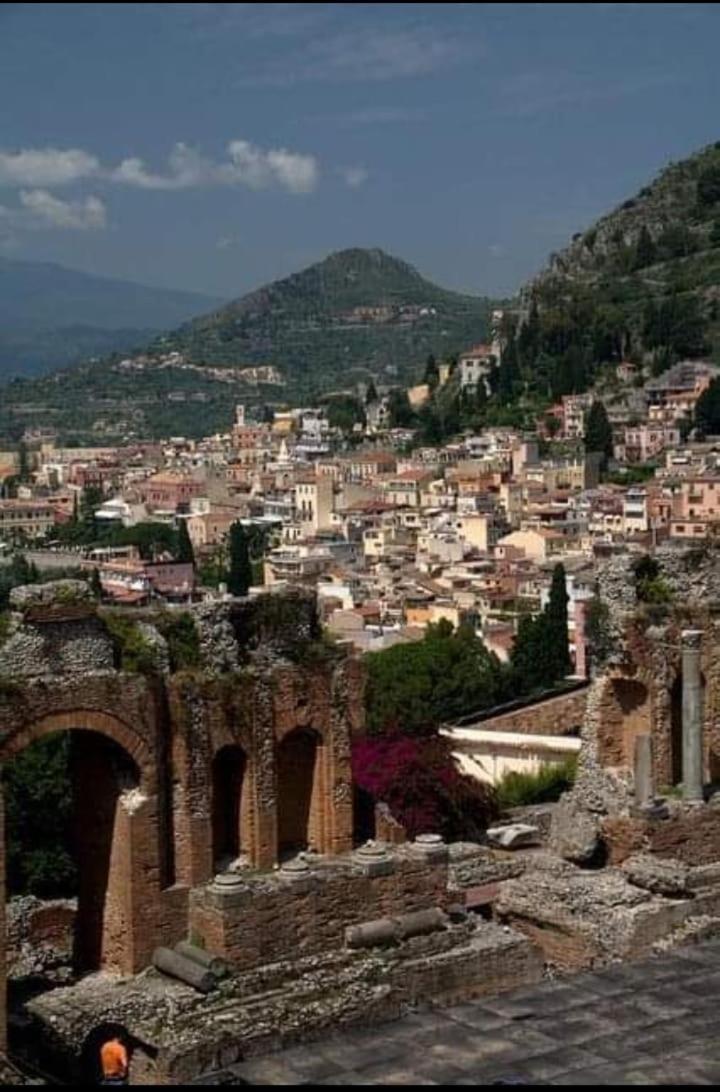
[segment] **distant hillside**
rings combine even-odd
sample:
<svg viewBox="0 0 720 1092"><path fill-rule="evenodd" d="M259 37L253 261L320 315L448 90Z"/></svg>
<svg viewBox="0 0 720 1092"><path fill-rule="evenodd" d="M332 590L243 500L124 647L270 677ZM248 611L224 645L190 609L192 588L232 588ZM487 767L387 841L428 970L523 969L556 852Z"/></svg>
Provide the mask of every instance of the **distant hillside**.
<svg viewBox="0 0 720 1092"><path fill-rule="evenodd" d="M0 375L26 374L63 366L85 357L103 355L115 350L126 350L146 344L160 332L174 327L219 302L211 296L150 287L122 280L100 277L66 268L56 264L16 261L0 258Z"/></svg>
<svg viewBox="0 0 720 1092"><path fill-rule="evenodd" d="M176 435L199 436L231 426L234 402L243 401L250 406L313 399L371 374L388 381L418 381L429 352L439 356L457 352L486 336L491 301L444 290L423 279L411 266L378 250L347 250L284 280L278 281L150 341L127 363L117 353L33 379L22 379L6 385L0 394L0 440L16 442L25 428L39 423L56 428L60 436L80 441ZM252 376L253 365L272 365L264 373L281 377L281 384Z"/></svg>
<svg viewBox="0 0 720 1092"><path fill-rule="evenodd" d="M264 363L276 365L292 385L321 385L373 373L384 378L413 378L426 355L456 352L486 335L491 301L442 289L424 279L412 266L379 250L349 249L334 254L303 271L266 286L182 327L160 341L157 348L179 350L191 361L202 364L229 365Z"/></svg>
<svg viewBox="0 0 720 1092"><path fill-rule="evenodd" d="M538 360L541 353L558 363L565 353L565 387L574 371L582 377L582 355L586 371L628 355L651 360L658 371L678 358L720 353L720 142L664 169L653 182L586 230L575 235L567 248L551 257L547 269L527 284L521 292L523 318L528 319L534 303L539 310L539 325L530 338ZM546 359L539 368L543 374L553 372ZM566 360L569 350L575 353L574 363Z"/></svg>

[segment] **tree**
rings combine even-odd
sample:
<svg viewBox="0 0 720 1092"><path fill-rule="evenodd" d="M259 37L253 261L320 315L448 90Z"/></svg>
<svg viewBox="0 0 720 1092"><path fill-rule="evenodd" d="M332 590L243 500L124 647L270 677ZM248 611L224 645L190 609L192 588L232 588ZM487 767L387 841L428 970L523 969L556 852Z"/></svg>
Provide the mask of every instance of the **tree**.
<svg viewBox="0 0 720 1092"><path fill-rule="evenodd" d="M448 841L478 839L497 815L493 793L490 787L460 773L452 756L449 741L439 736L429 739L419 739L402 735L360 740L352 746L353 781L361 791L369 795L373 804L384 803L412 838L422 833L438 832Z"/></svg>
<svg viewBox="0 0 720 1092"><path fill-rule="evenodd" d="M587 416L585 427L585 451L600 453L602 457L601 469L606 469L608 459L612 457L613 449L613 434L604 404L598 400L594 400Z"/></svg>
<svg viewBox="0 0 720 1092"><path fill-rule="evenodd" d="M438 367L434 355L430 354L427 359L423 382L428 385L431 391L435 390L439 384L440 377Z"/></svg>
<svg viewBox="0 0 720 1092"><path fill-rule="evenodd" d="M390 392L388 403L389 418L391 427L396 428L412 427L415 423L415 416L409 402L408 396L406 391L395 388Z"/></svg>
<svg viewBox="0 0 720 1092"><path fill-rule="evenodd" d="M559 562L554 568L549 600L546 609L546 635L548 642L553 679L561 679L571 672L572 666L569 649L567 604L569 599L566 586L566 576L564 566Z"/></svg>
<svg viewBox="0 0 720 1092"><path fill-rule="evenodd" d="M252 581L252 566L250 558L248 537L242 524L237 520L230 528L229 542L230 564L228 579L228 589L233 596L246 596Z"/></svg>
<svg viewBox="0 0 720 1092"><path fill-rule="evenodd" d="M177 560L182 563L188 563L195 564L194 552L188 529L186 520L182 519L179 524L178 533L178 537Z"/></svg>
<svg viewBox="0 0 720 1092"><path fill-rule="evenodd" d="M695 425L706 435L717 435L720 431L720 379L713 379L697 400L694 417Z"/></svg>
<svg viewBox="0 0 720 1092"><path fill-rule="evenodd" d="M368 729L372 735L382 735L399 731L411 735L432 735L440 723L495 704L507 695L508 673L468 624L454 631L448 622L429 626L423 641L368 654L365 658L368 675L366 698Z"/></svg>
<svg viewBox="0 0 720 1092"><path fill-rule="evenodd" d="M371 378L367 386L365 396L365 405L369 406L379 401L375 384L372 378Z"/></svg>
<svg viewBox="0 0 720 1092"><path fill-rule="evenodd" d="M89 583L93 593L98 600L102 599L102 586L98 569L93 567L91 574Z"/></svg>

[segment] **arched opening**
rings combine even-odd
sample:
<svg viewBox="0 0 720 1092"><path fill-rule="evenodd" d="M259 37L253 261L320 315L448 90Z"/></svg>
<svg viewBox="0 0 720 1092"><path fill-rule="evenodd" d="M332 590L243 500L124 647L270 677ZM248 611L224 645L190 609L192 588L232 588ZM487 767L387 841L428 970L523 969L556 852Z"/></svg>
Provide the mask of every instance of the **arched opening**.
<svg viewBox="0 0 720 1092"><path fill-rule="evenodd" d="M245 837L243 815L246 805L244 786L247 762L243 748L236 745L229 745L220 749L215 755L212 766L212 820L213 862L215 870L220 871L249 850L249 846L243 844Z"/></svg>
<svg viewBox="0 0 720 1092"><path fill-rule="evenodd" d="M277 811L278 851L280 856L287 856L307 848L318 840L318 812L316 792L316 779L319 750L319 737L315 732L298 728L283 739L277 750ZM315 843L313 848L320 848Z"/></svg>
<svg viewBox="0 0 720 1092"><path fill-rule="evenodd" d="M26 1025L24 1004L32 997L100 969L124 970L132 937L128 892L131 879L132 817L142 800L139 767L125 749L98 731L72 730L47 733L6 758L2 774L5 808L7 934L5 943L8 979L9 1032L18 1031L17 1049L24 1049L22 1030ZM28 962L27 951L35 953Z"/></svg>
<svg viewBox="0 0 720 1092"><path fill-rule="evenodd" d="M128 1061L132 1062L133 1044L126 1027L120 1024L109 1022L96 1026L86 1037L81 1050L78 1078L83 1084L98 1084L102 1083L101 1049L104 1044L114 1038L118 1038L125 1046L128 1053Z"/></svg>

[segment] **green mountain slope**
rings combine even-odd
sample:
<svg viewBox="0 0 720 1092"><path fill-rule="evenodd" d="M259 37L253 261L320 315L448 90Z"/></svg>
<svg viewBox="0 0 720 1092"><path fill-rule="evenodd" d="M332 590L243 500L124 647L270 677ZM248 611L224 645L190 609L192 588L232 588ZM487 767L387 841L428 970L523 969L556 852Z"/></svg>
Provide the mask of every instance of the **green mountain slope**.
<svg viewBox="0 0 720 1092"><path fill-rule="evenodd" d="M348 249L334 254L301 272L264 287L182 327L179 331L161 340L156 347L177 349L193 362L213 365L274 364L292 387L321 386L371 373L384 378L413 378L427 353L453 353L486 335L491 301L445 290L425 280L413 267L379 250Z"/></svg>
<svg viewBox="0 0 720 1092"><path fill-rule="evenodd" d="M720 354L720 142L664 169L653 182L584 232L576 235L565 250L551 256L547 269L521 289L520 335L517 341L519 360L511 358L510 365L541 393L557 395L585 388L603 365L628 357L651 364L658 372L679 358Z"/></svg>
<svg viewBox="0 0 720 1092"><path fill-rule="evenodd" d="M235 401L258 407L265 402L291 402L312 399L371 375L390 382L417 382L429 352L440 356L458 352L486 336L492 301L444 290L423 279L411 266L378 250L348 250L207 314L155 340L129 368L119 353L38 378L17 380L0 390L0 438L15 443L25 427L41 423L56 428L61 437L83 442L172 435L199 436L230 427ZM283 383L263 382L240 372L257 364L273 366ZM176 351L182 358L167 359Z"/></svg>

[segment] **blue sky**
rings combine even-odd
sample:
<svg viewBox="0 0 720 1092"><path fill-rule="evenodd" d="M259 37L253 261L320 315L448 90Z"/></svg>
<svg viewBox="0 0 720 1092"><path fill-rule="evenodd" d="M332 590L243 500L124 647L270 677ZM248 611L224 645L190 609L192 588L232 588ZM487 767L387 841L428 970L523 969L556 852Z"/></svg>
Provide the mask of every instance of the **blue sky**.
<svg viewBox="0 0 720 1092"><path fill-rule="evenodd" d="M720 8L713 4L57 4L4 4L0 10L0 252L8 257L52 260L92 272L232 297L347 246L379 246L411 262L441 285L481 294L510 293L572 235L644 185L663 165L719 138Z"/></svg>

